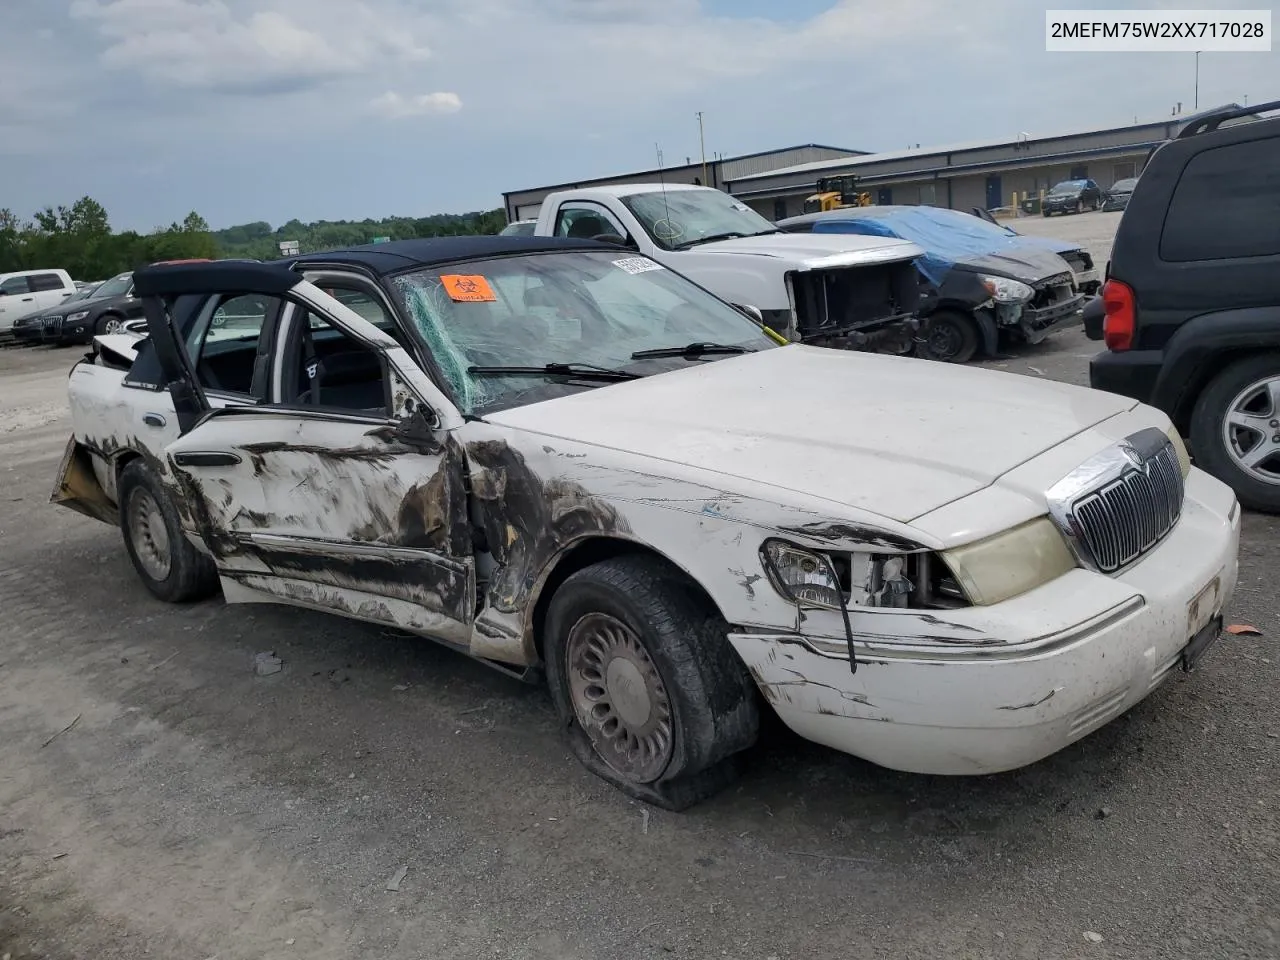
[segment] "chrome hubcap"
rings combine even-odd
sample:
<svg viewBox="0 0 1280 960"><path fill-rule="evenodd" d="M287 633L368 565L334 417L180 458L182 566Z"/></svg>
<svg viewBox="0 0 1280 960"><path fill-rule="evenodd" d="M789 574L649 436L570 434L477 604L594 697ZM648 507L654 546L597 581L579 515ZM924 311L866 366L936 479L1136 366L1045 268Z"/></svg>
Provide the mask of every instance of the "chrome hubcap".
<svg viewBox="0 0 1280 960"><path fill-rule="evenodd" d="M121 320L117 318L111 318L106 321L104 329L106 333L113 334L121 332L123 328L123 325Z"/></svg>
<svg viewBox="0 0 1280 960"><path fill-rule="evenodd" d="M1240 468L1256 479L1271 484L1280 484L1280 377L1270 377L1255 382L1241 391L1229 405L1223 424L1223 438L1226 449Z"/></svg>
<svg viewBox="0 0 1280 960"><path fill-rule="evenodd" d="M138 487L130 496L128 512L128 527L130 538L139 561L148 575L157 582L165 581L169 575L171 566L170 543L165 521L157 503L150 493Z"/></svg>
<svg viewBox="0 0 1280 960"><path fill-rule="evenodd" d="M570 631L565 653L572 705L579 723L590 739L597 754L615 771L638 783L653 782L663 773L671 759L673 747L673 727L671 706L665 686L654 664L634 631L616 618L595 612L580 619Z"/></svg>

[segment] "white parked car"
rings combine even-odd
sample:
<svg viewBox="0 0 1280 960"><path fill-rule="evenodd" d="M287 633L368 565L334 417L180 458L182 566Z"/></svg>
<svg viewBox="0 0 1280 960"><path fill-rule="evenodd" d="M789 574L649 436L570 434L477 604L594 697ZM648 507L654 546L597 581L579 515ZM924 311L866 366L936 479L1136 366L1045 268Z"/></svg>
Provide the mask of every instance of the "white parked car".
<svg viewBox="0 0 1280 960"><path fill-rule="evenodd" d="M755 738L760 711L772 708L799 735L892 768L929 774L986 774L1034 763L1095 730L1142 700L1180 667L1190 668L1216 637L1236 584L1240 510L1230 489L1191 465L1166 415L1123 397L1011 374L777 342L744 314L655 262L606 244L527 238L474 237L402 242L269 264L218 263L146 268L134 277L148 317L147 339L107 338L115 348L73 368L69 383L73 431L52 499L121 528L138 576L159 599L183 602L222 588L226 601L286 603L402 628L524 677L545 677L573 751L591 770L635 797L678 810L725 785Z"/></svg>
<svg viewBox="0 0 1280 960"><path fill-rule="evenodd" d="M57 305L77 291L77 287L67 272L61 269L44 269L0 273L0 334L7 334L11 332L14 322L29 315L41 312Z"/></svg>

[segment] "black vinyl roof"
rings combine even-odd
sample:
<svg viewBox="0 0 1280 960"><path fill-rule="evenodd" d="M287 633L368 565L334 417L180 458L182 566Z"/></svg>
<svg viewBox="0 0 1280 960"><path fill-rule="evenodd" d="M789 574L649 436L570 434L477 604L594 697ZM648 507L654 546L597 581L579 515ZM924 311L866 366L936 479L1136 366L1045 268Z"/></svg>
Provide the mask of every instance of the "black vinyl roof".
<svg viewBox="0 0 1280 960"><path fill-rule="evenodd" d="M176 296L189 294L244 293L250 292L281 296L304 278L295 268L300 265L334 264L359 266L379 276L455 262L499 256L580 249L620 251L616 245L587 240L564 238L478 235L419 239L365 245L305 255L277 261L230 260L154 265L141 268L134 273L135 292L139 296Z"/></svg>
<svg viewBox="0 0 1280 960"><path fill-rule="evenodd" d="M290 264L350 264L359 265L379 275L385 275L419 267L428 267L462 260L481 259L506 255L561 251L569 249L598 249L618 251L618 246L589 240L536 236L469 235L465 236L416 239L364 245L298 256L290 259Z"/></svg>

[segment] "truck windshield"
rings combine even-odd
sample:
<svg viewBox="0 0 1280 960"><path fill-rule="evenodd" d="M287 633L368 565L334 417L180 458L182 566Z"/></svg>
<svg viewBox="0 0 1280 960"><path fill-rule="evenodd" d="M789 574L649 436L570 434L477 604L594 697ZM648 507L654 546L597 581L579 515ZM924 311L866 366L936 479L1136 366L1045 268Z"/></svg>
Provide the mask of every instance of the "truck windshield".
<svg viewBox="0 0 1280 960"><path fill-rule="evenodd" d="M777 228L761 215L728 194L709 189L674 189L633 194L621 197L622 203L634 214L648 234L659 247L666 250L677 250L702 242L778 232Z"/></svg>
<svg viewBox="0 0 1280 960"><path fill-rule="evenodd" d="M426 344L463 415L477 415L587 389L602 388L631 374L644 376L777 346L759 325L734 308L648 258L621 251L567 251L486 259L400 275L392 284L405 313ZM636 358L634 354L656 350L665 355ZM507 376L494 368L514 368Z"/></svg>

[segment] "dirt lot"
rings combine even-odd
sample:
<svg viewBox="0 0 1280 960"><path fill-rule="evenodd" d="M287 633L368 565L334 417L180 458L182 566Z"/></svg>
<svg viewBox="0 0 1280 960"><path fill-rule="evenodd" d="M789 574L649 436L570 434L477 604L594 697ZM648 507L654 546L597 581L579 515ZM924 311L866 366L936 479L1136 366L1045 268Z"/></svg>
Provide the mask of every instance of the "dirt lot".
<svg viewBox="0 0 1280 960"><path fill-rule="evenodd" d="M166 606L152 600L132 573L116 531L45 502L67 432L62 398L66 372L78 351L0 350L0 615L0 954L26 958L507 958L881 958L1274 957L1280 955L1279 732L1274 693L1280 678L1275 570L1280 569L1280 522L1246 515L1241 587L1229 619L1261 625L1267 637L1226 637L1192 677L1180 677L1105 729L1032 769L978 780L895 774L771 730L738 787L683 816L641 809L587 774L558 742L547 696L434 646L329 617L274 607ZM1082 383L1093 344L1074 332L992 366ZM1114 214L1024 222L1107 245ZM251 661L262 650L284 658L282 672L259 678ZM409 869L397 892L384 889L399 868Z"/></svg>

